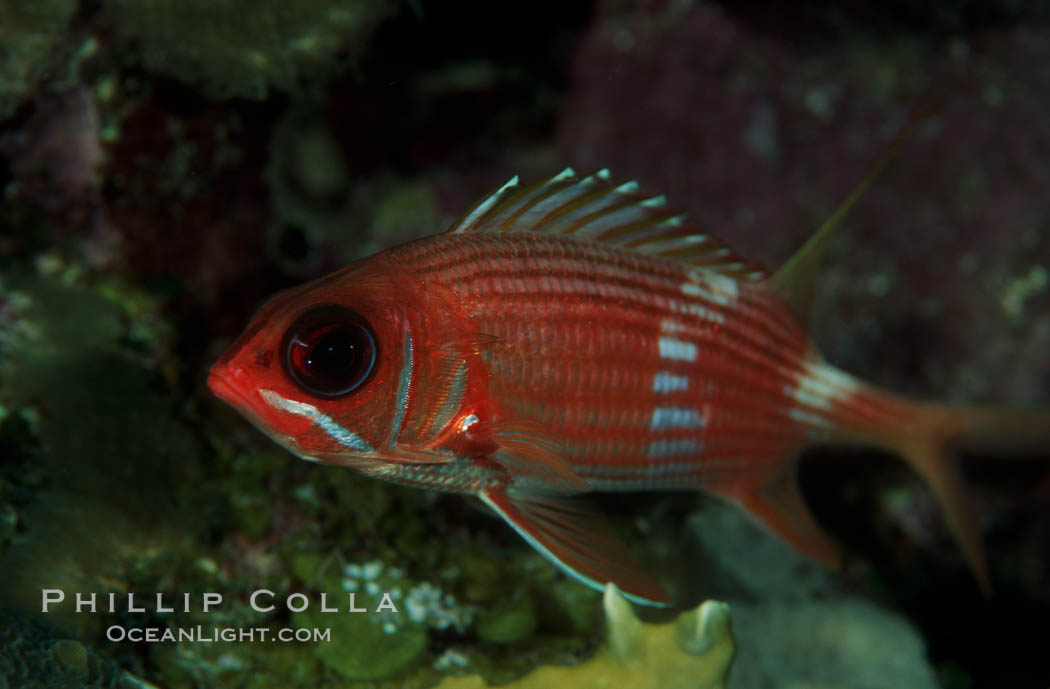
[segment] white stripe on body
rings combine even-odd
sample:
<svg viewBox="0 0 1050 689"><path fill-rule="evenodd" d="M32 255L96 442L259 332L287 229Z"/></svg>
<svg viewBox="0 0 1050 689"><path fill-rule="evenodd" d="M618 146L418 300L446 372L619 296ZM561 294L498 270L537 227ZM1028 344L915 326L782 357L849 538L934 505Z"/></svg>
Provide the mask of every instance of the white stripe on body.
<svg viewBox="0 0 1050 689"><path fill-rule="evenodd" d="M665 336L661 336L658 342L659 354L661 358L669 360L684 361L691 362L696 361L698 353L698 349L696 344L675 338Z"/></svg>
<svg viewBox="0 0 1050 689"><path fill-rule="evenodd" d="M655 407L652 413L650 425L650 430L657 431L676 429L697 429L706 426L706 420L697 409L675 407Z"/></svg>
<svg viewBox="0 0 1050 689"><path fill-rule="evenodd" d="M399 378L394 418L388 443L388 447L394 447L401 430L407 410L408 400L413 375L414 355L414 346L411 331L406 327L405 336L403 346L403 363Z"/></svg>
<svg viewBox="0 0 1050 689"><path fill-rule="evenodd" d="M681 290L683 294L705 300L723 306L732 306L739 297L739 286L736 279L709 269L698 269L691 272L689 281L682 283Z"/></svg>
<svg viewBox="0 0 1050 689"><path fill-rule="evenodd" d="M821 429L829 428L833 425L825 416L835 405L848 399L858 390L859 385L855 378L821 361L806 361L798 373L794 385L785 385L784 392L790 402L795 403L787 412L789 417L802 424Z"/></svg>
<svg viewBox="0 0 1050 689"><path fill-rule="evenodd" d="M652 392L664 394L672 392L683 391L689 389L689 380L687 376L677 374L667 371L660 371L654 375L653 379Z"/></svg>
<svg viewBox="0 0 1050 689"><path fill-rule="evenodd" d="M460 361L450 383L447 395L435 415L431 431L435 438L441 434L459 411L463 400L466 388L467 367L465 362Z"/></svg>
<svg viewBox="0 0 1050 689"><path fill-rule="evenodd" d="M259 393L262 399L274 409L309 419L328 434L331 438L344 447L359 452L373 452L372 446L357 434L343 427L329 416L320 411L313 405L288 399L269 389L261 389Z"/></svg>

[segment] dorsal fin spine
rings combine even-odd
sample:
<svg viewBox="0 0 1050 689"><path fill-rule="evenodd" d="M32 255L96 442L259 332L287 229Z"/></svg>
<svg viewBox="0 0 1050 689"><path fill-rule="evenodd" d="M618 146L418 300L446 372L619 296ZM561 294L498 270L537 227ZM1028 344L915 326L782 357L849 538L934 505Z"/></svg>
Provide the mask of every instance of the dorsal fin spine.
<svg viewBox="0 0 1050 689"><path fill-rule="evenodd" d="M571 167L567 167L550 179L549 183L556 183L573 179L576 175L575 170Z"/></svg>
<svg viewBox="0 0 1050 689"><path fill-rule="evenodd" d="M522 204L503 221L499 226L499 230L504 232L511 228L515 222L527 212L542 202L547 200L555 196L563 190L571 188L572 184L564 184L565 179L561 179L564 172L554 177L546 183L538 186L537 190L529 200Z"/></svg>
<svg viewBox="0 0 1050 689"><path fill-rule="evenodd" d="M608 187L601 186L593 182L593 176L587 178L580 183L582 184L591 179L594 189L586 192L576 199L553 210L547 214L541 219L535 223L534 228L537 231L544 231L543 228L549 225L554 221L599 199L609 194Z"/></svg>
<svg viewBox="0 0 1050 689"><path fill-rule="evenodd" d="M484 198L473 206L451 226L456 231L460 232L468 229L477 223L502 199L519 186L519 175L515 175L495 192Z"/></svg>
<svg viewBox="0 0 1050 689"><path fill-rule="evenodd" d="M583 216L563 230L561 234L568 235L572 235L587 225L591 224L601 218L631 207L637 204L633 199L619 195L621 197L612 201L606 206L599 208L593 212ZM615 190L607 187L606 196L613 194Z"/></svg>
<svg viewBox="0 0 1050 689"><path fill-rule="evenodd" d="M901 147L912 135L939 97L936 93L924 102L902 129L894 138L887 149L873 163L865 175L839 204L829 218L823 222L801 248L768 279L768 285L794 312L797 318L805 324L809 321L815 275L832 236L874 182L897 156Z"/></svg>
<svg viewBox="0 0 1050 689"><path fill-rule="evenodd" d="M651 218L644 218L639 220L627 223L597 236L598 241L604 241L618 239L623 246L630 248L637 246L644 242L645 237L639 237L632 240L627 238L644 229L660 225L659 219Z"/></svg>
<svg viewBox="0 0 1050 689"><path fill-rule="evenodd" d="M654 253L662 255L664 250L686 249L695 250L698 246L710 242L710 236L702 233L684 233L655 240L647 240L643 237L624 242L624 246L635 248L644 244L648 249L647 253ZM666 219L657 225L673 229L681 226L684 216L676 215Z"/></svg>
<svg viewBox="0 0 1050 689"><path fill-rule="evenodd" d="M478 204L449 229L449 233L537 233L558 234L655 257L678 261L702 270L719 273L733 279L758 280L766 274L756 266L744 261L723 242L688 225L683 216L668 209L665 196L641 194L637 181L615 182L607 169L600 169L580 180L570 167L542 182L525 188L520 187L516 177Z"/></svg>

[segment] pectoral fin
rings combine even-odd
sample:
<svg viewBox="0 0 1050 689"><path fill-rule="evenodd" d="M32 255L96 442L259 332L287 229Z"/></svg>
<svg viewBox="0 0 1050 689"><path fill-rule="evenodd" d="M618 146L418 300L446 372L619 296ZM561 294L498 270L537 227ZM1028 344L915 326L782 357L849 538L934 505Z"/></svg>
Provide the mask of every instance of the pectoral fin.
<svg viewBox="0 0 1050 689"><path fill-rule="evenodd" d="M359 469L376 466L398 464L446 464L456 459L456 455L450 452L436 449L420 449L402 445L398 445L387 451L366 453L332 452L315 453L309 458L315 461L319 460L331 465Z"/></svg>
<svg viewBox="0 0 1050 689"><path fill-rule="evenodd" d="M491 434L501 448L490 455L492 459L516 475L531 477L540 481L546 488L559 493L577 493L590 491L590 487L585 480L576 474L565 460L563 450L557 441L547 435L541 425L526 422L500 422L491 426Z"/></svg>
<svg viewBox="0 0 1050 689"><path fill-rule="evenodd" d="M521 491L494 489L479 494L480 498L503 518L536 549L565 572L594 589L602 591L606 582L615 583L629 600L641 604L663 607L668 604L669 597L662 587L641 568L623 543L610 533L601 516L580 499Z"/></svg>

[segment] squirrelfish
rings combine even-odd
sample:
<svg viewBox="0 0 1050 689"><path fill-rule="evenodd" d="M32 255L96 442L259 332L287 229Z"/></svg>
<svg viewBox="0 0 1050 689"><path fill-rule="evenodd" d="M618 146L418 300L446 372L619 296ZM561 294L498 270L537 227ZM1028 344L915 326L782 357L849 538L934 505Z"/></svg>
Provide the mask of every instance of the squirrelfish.
<svg viewBox="0 0 1050 689"><path fill-rule="evenodd" d="M949 448L954 444L1047 435L1048 413L959 408L909 400L863 382L824 361L805 331L813 268L842 213L837 213L782 269L771 275L667 209L664 197L641 194L636 183L615 183L606 169L580 178L570 169L527 188L515 178L464 214L448 231L384 251L310 283L279 293L257 311L246 330L210 370L209 387L271 437L303 459L352 468L396 483L477 496L554 564L595 589L611 580L635 602L662 605L670 598L579 495L591 491L703 490L730 500L805 554L833 566L840 552L807 510L798 488L795 459L803 447L826 442L866 444L899 453L929 483L970 566L982 585L989 579L982 548Z"/></svg>

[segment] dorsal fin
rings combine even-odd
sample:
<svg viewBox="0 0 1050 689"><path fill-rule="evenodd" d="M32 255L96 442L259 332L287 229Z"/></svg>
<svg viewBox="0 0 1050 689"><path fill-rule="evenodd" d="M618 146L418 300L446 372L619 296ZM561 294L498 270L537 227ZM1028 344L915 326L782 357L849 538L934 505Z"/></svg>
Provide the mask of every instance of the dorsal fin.
<svg viewBox="0 0 1050 689"><path fill-rule="evenodd" d="M804 323L809 323L815 277L831 238L863 195L897 155L902 145L911 137L918 125L939 99L940 93L927 99L893 140L889 146L875 161L861 180L840 203L833 213L817 229L802 247L768 279L768 285L784 302L790 306L798 319Z"/></svg>
<svg viewBox="0 0 1050 689"><path fill-rule="evenodd" d="M612 180L608 170L603 169L581 178L569 167L562 172L534 185L522 187L516 176L491 195L480 201L451 226L449 233L529 232L571 236L678 261L694 266L710 269L739 279L758 280L766 277L765 271L758 265L739 256L722 240L701 232L685 222L684 215L667 209L665 197L641 194L637 182L618 183Z"/></svg>

